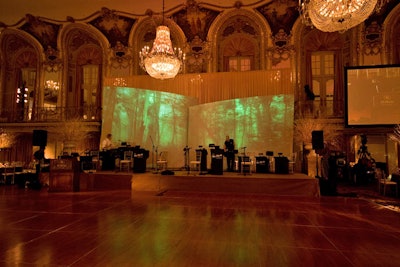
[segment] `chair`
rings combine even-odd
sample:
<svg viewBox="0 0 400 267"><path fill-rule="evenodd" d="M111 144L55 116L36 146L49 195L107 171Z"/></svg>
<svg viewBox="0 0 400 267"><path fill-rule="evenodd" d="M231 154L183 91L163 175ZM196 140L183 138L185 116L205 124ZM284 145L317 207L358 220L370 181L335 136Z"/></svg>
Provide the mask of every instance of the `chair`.
<svg viewBox="0 0 400 267"><path fill-rule="evenodd" d="M95 170L94 163L92 161L92 157L90 156L80 156L79 161L80 161L81 169L84 172L93 172Z"/></svg>
<svg viewBox="0 0 400 267"><path fill-rule="evenodd" d="M120 171L124 170L125 166L127 166L127 171L130 171L133 167L133 151L124 151L124 155L122 160L120 160Z"/></svg>
<svg viewBox="0 0 400 267"><path fill-rule="evenodd" d="M246 173L251 174L251 168L253 164L253 163L250 158L250 156L244 156L242 157L241 166L241 173L244 175L246 175Z"/></svg>
<svg viewBox="0 0 400 267"><path fill-rule="evenodd" d="M274 153L273 151L266 151L266 155L269 161L269 170L267 170L271 173L275 172L275 168Z"/></svg>
<svg viewBox="0 0 400 267"><path fill-rule="evenodd" d="M157 169L160 170L165 170L167 169L167 165L168 163L167 158L168 152L166 151L162 151L158 156L157 161L156 159Z"/></svg>
<svg viewBox="0 0 400 267"><path fill-rule="evenodd" d="M383 196L387 195L386 194L386 187L394 187L395 189L396 197L398 197L398 187L397 182L393 181L391 181L391 175L388 175L390 176L386 178L385 176L385 172L379 168L375 170L375 176L377 180L378 186L378 191L380 194L382 190Z"/></svg>
<svg viewBox="0 0 400 267"><path fill-rule="evenodd" d="M198 170L200 174L201 170L201 162L202 150L200 149L196 149L195 152L196 152L195 156L195 160L191 161L190 160L189 172L192 168Z"/></svg>
<svg viewBox="0 0 400 267"><path fill-rule="evenodd" d="M7 184L8 182L8 178L10 178L10 184L14 184L15 180L15 167L13 166L5 166L0 168L0 172L2 180L1 184L2 183Z"/></svg>
<svg viewBox="0 0 400 267"><path fill-rule="evenodd" d="M289 160L288 165L289 163L289 173L294 173L297 157L297 153L293 152L292 155L292 156Z"/></svg>
<svg viewBox="0 0 400 267"><path fill-rule="evenodd" d="M16 179L17 183L22 179L24 175L24 170L23 172L24 167L24 163L19 161L18 162L14 162L13 161L12 166L14 166L14 184Z"/></svg>
<svg viewBox="0 0 400 267"><path fill-rule="evenodd" d="M15 175L23 174L24 164L25 163L21 162L17 161L19 162L14 162L13 161L12 166L14 166L14 171Z"/></svg>
<svg viewBox="0 0 400 267"><path fill-rule="evenodd" d="M100 151L96 150L94 151L90 151L89 155L91 156L92 160L93 168L94 170L98 170L100 166Z"/></svg>

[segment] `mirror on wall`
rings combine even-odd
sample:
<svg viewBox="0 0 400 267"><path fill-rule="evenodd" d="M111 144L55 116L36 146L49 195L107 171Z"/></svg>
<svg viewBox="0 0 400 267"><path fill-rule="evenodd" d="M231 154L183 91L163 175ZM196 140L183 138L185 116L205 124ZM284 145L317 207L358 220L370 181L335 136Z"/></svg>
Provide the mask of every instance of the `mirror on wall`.
<svg viewBox="0 0 400 267"><path fill-rule="evenodd" d="M56 108L58 104L59 99L60 87L59 76L57 72L47 72L46 70L44 78L44 108Z"/></svg>
<svg viewBox="0 0 400 267"><path fill-rule="evenodd" d="M36 77L37 73L35 68L20 68L21 76L21 81L17 88L16 97L17 97L16 102L20 111L19 120L31 120L33 112L35 86L36 82Z"/></svg>

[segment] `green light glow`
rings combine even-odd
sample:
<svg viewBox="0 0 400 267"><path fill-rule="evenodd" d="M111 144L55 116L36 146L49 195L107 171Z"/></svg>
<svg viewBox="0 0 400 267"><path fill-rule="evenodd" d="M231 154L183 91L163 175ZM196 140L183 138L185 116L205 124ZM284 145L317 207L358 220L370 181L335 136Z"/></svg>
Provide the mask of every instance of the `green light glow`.
<svg viewBox="0 0 400 267"><path fill-rule="evenodd" d="M289 155L292 150L294 101L293 95L283 95L256 97L229 100L198 105L196 99L171 93L124 87L105 87L103 93L103 123L102 136L112 132L114 143L127 142L132 146L139 145L153 153L152 148L156 147L158 152L168 151L168 166L175 167L184 167L184 157L183 148L187 145L194 149L201 145L207 148L210 143L223 147L226 134L235 140L236 148L241 152L240 147L247 147L246 152L263 153L267 150L278 152Z"/></svg>

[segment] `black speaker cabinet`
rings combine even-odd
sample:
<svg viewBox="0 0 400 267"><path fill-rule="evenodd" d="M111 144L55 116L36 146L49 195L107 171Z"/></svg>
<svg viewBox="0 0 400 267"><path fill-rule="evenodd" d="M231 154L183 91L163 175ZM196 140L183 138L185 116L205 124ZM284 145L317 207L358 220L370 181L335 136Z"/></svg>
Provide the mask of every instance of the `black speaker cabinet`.
<svg viewBox="0 0 400 267"><path fill-rule="evenodd" d="M324 148L323 131L321 130L319 131L312 131L312 147L314 150L317 149L322 149Z"/></svg>
<svg viewBox="0 0 400 267"><path fill-rule="evenodd" d="M211 149L211 168L210 173L218 175L222 175L223 173L223 156L224 150L222 149Z"/></svg>
<svg viewBox="0 0 400 267"><path fill-rule="evenodd" d="M267 157L263 156L256 156L256 172L259 173L268 173L269 171L269 159Z"/></svg>
<svg viewBox="0 0 400 267"><path fill-rule="evenodd" d="M281 157L275 157L275 173L280 174L288 174L289 172L289 161L287 157L279 156Z"/></svg>
<svg viewBox="0 0 400 267"><path fill-rule="evenodd" d="M33 146L47 146L47 131L43 130L33 130L33 134L32 143Z"/></svg>

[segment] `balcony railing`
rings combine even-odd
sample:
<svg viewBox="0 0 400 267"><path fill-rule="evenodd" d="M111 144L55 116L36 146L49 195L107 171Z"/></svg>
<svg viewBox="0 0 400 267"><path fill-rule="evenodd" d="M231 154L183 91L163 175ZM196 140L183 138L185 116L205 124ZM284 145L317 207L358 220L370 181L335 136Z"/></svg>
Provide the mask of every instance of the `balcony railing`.
<svg viewBox="0 0 400 267"><path fill-rule="evenodd" d="M334 105L334 101L330 100L323 101L317 100L312 101L301 101L297 102L295 106L296 113L296 118L306 117L311 118L343 118L344 114L344 106L342 100L338 106L343 108L338 108L335 111Z"/></svg>
<svg viewBox="0 0 400 267"><path fill-rule="evenodd" d="M73 120L78 119L88 121L101 121L101 107L88 106L90 107L68 107L36 108L32 109L28 108L18 109L14 110L0 109L0 123L8 123L41 122L57 122L69 120Z"/></svg>

